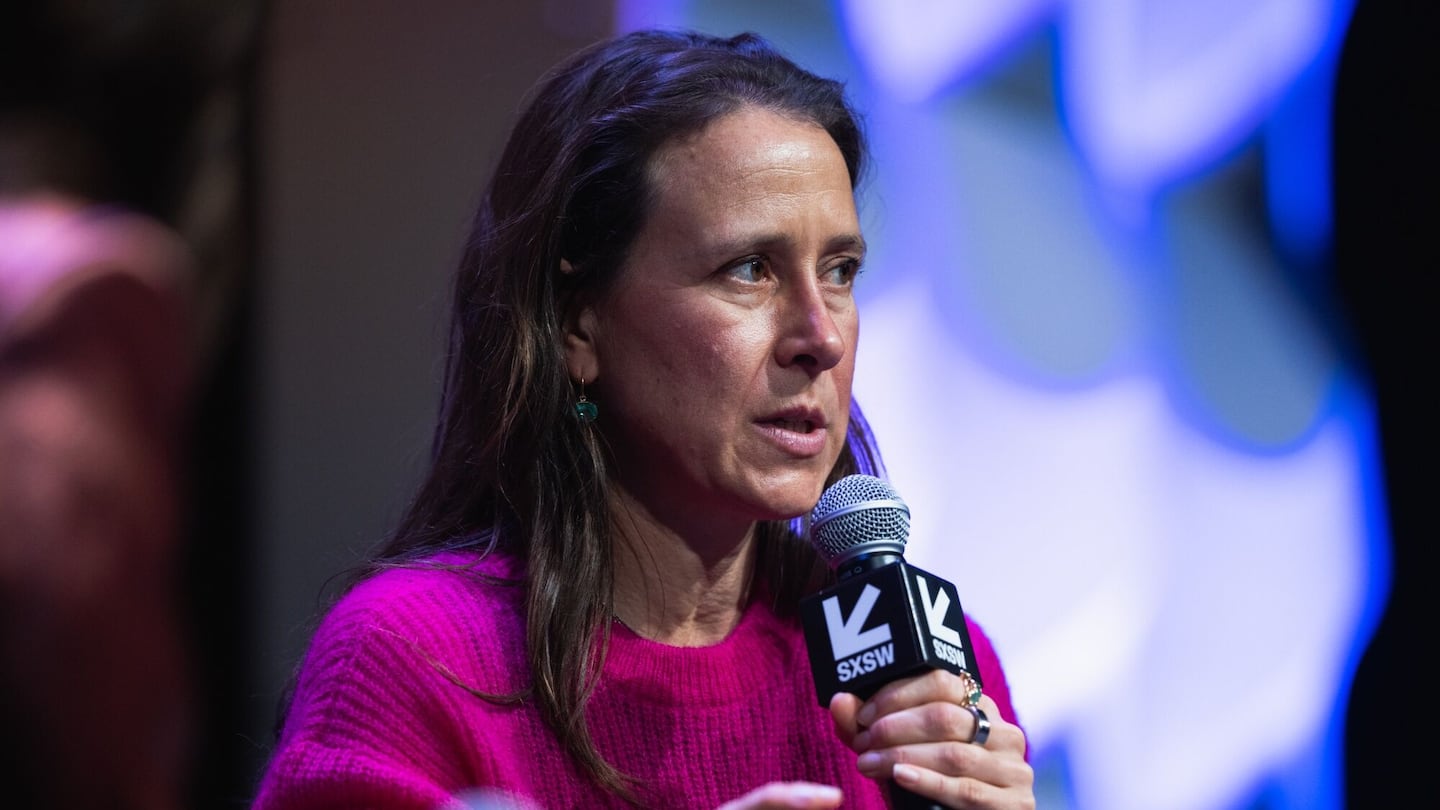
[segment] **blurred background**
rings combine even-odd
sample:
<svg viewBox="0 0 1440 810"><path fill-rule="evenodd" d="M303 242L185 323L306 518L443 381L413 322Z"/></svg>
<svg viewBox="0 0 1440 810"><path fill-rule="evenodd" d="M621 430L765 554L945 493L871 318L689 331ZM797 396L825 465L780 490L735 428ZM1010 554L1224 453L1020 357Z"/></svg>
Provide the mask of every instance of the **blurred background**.
<svg viewBox="0 0 1440 810"><path fill-rule="evenodd" d="M182 290L188 417L182 421L174 595L189 666L182 806L245 808L270 749L278 704L337 575L361 560L395 521L425 461L440 378L447 282L478 193L529 87L565 54L613 32L654 25L764 34L805 67L847 82L875 151L860 203L871 252L859 289L863 327L855 387L914 520L909 559L957 583L966 610L994 639L1028 734L1042 808L1214 810L1391 806L1421 778L1418 749L1394 744L1419 727L1417 582L1431 570L1419 541L1436 535L1423 494L1436 444L1423 353L1437 345L1425 273L1435 268L1434 16L1430 3L1339 0L743 0L230 2L14 2L1 19L0 200L23 206L62 190L80 211L126 209L169 231L189 249ZM6 626L6 655L47 654ZM0 283L0 349L8 313Z"/></svg>

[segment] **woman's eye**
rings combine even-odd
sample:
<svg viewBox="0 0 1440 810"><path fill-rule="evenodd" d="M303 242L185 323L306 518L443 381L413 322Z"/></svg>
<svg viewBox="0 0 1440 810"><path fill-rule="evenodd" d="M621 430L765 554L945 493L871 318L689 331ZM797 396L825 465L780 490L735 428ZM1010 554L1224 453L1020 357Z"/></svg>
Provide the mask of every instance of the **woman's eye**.
<svg viewBox="0 0 1440 810"><path fill-rule="evenodd" d="M852 284L861 271L860 261L856 259L848 259L833 266L826 271L825 278L829 283L847 286Z"/></svg>
<svg viewBox="0 0 1440 810"><path fill-rule="evenodd" d="M727 271L730 276L739 280L750 283L757 283L765 278L766 272L765 264L762 259L756 257L743 260L731 266Z"/></svg>

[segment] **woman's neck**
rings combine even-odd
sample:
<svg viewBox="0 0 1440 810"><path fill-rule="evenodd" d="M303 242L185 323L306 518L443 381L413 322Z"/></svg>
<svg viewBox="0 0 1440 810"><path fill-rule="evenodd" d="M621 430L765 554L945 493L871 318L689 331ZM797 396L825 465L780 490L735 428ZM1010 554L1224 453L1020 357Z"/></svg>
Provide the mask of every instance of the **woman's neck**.
<svg viewBox="0 0 1440 810"><path fill-rule="evenodd" d="M674 646L709 646L723 641L737 625L748 602L755 558L754 523L748 523L717 531L712 522L704 537L686 536L623 493L612 499L612 512L616 522L614 612L617 619L643 638Z"/></svg>

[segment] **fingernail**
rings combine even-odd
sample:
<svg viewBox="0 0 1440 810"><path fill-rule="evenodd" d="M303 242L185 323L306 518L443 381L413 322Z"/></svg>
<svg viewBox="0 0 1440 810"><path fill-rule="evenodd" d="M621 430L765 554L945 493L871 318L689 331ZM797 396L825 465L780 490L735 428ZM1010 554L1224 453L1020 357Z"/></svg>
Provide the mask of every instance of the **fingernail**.
<svg viewBox="0 0 1440 810"><path fill-rule="evenodd" d="M858 751L864 751L870 747L871 739L871 733L867 731L862 731L856 735L853 742L854 749Z"/></svg>
<svg viewBox="0 0 1440 810"><path fill-rule="evenodd" d="M893 767L892 777L898 782L908 784L913 784L919 781L920 774L918 770L909 764L898 763Z"/></svg>
<svg viewBox="0 0 1440 810"><path fill-rule="evenodd" d="M868 775L883 768L883 756L877 752L867 752L860 755L857 760L857 768Z"/></svg>

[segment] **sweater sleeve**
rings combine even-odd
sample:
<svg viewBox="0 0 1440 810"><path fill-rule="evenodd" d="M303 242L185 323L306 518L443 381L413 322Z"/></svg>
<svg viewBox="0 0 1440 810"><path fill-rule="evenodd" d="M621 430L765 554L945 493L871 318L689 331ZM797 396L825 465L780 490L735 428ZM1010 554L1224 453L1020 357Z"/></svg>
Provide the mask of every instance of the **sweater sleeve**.
<svg viewBox="0 0 1440 810"><path fill-rule="evenodd" d="M279 743L261 783L254 810L320 810L324 808L367 808L403 810L432 810L445 804L464 782L461 766L454 762L454 732L449 726L440 672L426 652L420 611L407 612L406 600L393 594L369 594L363 585L336 605L312 640Z"/></svg>

